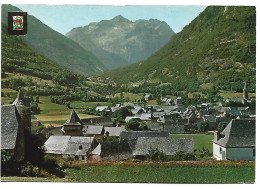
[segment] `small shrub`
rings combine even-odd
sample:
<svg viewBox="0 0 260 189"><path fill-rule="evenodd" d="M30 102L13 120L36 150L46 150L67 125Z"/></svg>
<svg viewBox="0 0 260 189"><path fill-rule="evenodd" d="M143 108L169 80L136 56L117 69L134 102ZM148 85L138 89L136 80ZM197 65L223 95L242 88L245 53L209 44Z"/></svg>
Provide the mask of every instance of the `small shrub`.
<svg viewBox="0 0 260 189"><path fill-rule="evenodd" d="M30 177L41 176L40 173L40 171L38 167L37 166L33 166L30 162L27 162L25 165L21 166L20 176L21 174L21 176Z"/></svg>
<svg viewBox="0 0 260 189"><path fill-rule="evenodd" d="M54 157L50 155L45 155L44 158L44 164L43 162L44 167L48 169L52 168L56 168L59 167L57 161L58 160Z"/></svg>

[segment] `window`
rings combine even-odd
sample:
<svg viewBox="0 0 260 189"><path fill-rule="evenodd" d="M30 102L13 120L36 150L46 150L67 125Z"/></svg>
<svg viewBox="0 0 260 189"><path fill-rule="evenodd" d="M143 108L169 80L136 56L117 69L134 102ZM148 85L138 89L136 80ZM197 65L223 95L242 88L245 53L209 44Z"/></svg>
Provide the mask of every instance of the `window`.
<svg viewBox="0 0 260 189"><path fill-rule="evenodd" d="M79 148L79 150L82 150L82 145L80 145Z"/></svg>
<svg viewBox="0 0 260 189"><path fill-rule="evenodd" d="M222 148L220 146L219 152L222 153Z"/></svg>
<svg viewBox="0 0 260 189"><path fill-rule="evenodd" d="M86 157L82 156L82 160L85 160L85 158Z"/></svg>
<svg viewBox="0 0 260 189"><path fill-rule="evenodd" d="M253 157L255 157L255 149L253 149Z"/></svg>

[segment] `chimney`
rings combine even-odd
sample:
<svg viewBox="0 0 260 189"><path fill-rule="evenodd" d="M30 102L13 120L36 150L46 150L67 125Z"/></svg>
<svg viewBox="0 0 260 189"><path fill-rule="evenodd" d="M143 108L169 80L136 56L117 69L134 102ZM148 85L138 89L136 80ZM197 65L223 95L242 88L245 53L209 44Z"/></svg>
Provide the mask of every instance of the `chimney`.
<svg viewBox="0 0 260 189"><path fill-rule="evenodd" d="M214 131L214 140L217 141L220 139L220 132L218 131Z"/></svg>

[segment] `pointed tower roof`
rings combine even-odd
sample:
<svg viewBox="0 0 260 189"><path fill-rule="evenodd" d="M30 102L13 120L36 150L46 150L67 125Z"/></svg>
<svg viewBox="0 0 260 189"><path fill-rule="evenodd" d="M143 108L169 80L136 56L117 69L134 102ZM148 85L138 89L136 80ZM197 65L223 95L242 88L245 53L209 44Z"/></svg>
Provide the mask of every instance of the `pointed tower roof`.
<svg viewBox="0 0 260 189"><path fill-rule="evenodd" d="M26 106L27 105L24 98L24 92L23 94L22 90L19 90L18 94L16 99L14 100L13 105L20 106L24 106L22 105Z"/></svg>
<svg viewBox="0 0 260 189"><path fill-rule="evenodd" d="M83 125L82 121L81 120L75 111L76 110L72 110L72 111L69 117L65 123L64 125Z"/></svg>
<svg viewBox="0 0 260 189"><path fill-rule="evenodd" d="M244 90L248 89L247 88L247 86L246 81L244 85Z"/></svg>

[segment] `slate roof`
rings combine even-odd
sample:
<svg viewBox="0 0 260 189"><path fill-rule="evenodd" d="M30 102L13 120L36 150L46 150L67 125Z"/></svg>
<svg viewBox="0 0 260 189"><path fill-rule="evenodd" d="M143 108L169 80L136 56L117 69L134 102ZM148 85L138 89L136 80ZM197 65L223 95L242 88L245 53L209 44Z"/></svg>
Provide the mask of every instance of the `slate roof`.
<svg viewBox="0 0 260 189"><path fill-rule="evenodd" d="M120 135L120 140L128 140L137 139L139 137L170 137L169 132L165 131L122 131Z"/></svg>
<svg viewBox="0 0 260 189"><path fill-rule="evenodd" d="M120 134L122 131L126 131L126 129L121 127L104 127L105 131L104 133L106 136L106 132L109 132L109 136L120 136Z"/></svg>
<svg viewBox="0 0 260 189"><path fill-rule="evenodd" d="M73 126L78 125L80 126L84 124L83 123L75 111L76 110L72 110L72 111L69 117L65 123L64 126L71 126L69 125Z"/></svg>
<svg viewBox="0 0 260 189"><path fill-rule="evenodd" d="M166 112L153 112L152 115L153 117L158 118L166 114L164 113Z"/></svg>
<svg viewBox="0 0 260 189"><path fill-rule="evenodd" d="M146 121L151 120L151 116L152 117L151 113L142 113L140 117L140 118L142 121Z"/></svg>
<svg viewBox="0 0 260 189"><path fill-rule="evenodd" d="M221 146L226 147L254 147L255 145L255 120L248 120L239 119L235 120L231 120L231 121L223 131L221 134L223 137L216 141L214 138L213 142Z"/></svg>
<svg viewBox="0 0 260 189"><path fill-rule="evenodd" d="M83 133L85 134L94 135L99 135L103 134L104 130L104 127L103 126L93 125L87 125L89 126L85 126L84 129Z"/></svg>
<svg viewBox="0 0 260 189"><path fill-rule="evenodd" d="M149 150L153 149L157 149L167 155L174 155L178 152L182 151L185 152L190 153L194 151L194 141L193 137L183 138L163 137L139 137L137 140L133 150L132 149L132 153L134 156L141 155L147 155L149 154Z"/></svg>
<svg viewBox="0 0 260 189"><path fill-rule="evenodd" d="M17 110L15 106L16 105L2 105L1 108L1 149L15 149L16 142L18 131L19 126L20 122L20 118Z"/></svg>
<svg viewBox="0 0 260 189"><path fill-rule="evenodd" d="M45 154L46 153L57 154L78 155L86 155L86 154L92 146L94 138L95 137L88 137L68 136L50 136L48 140L45 142L44 146L46 150ZM79 148L79 146L82 146L82 149Z"/></svg>
<svg viewBox="0 0 260 189"><path fill-rule="evenodd" d="M46 141L44 145L46 149L46 153L59 154L63 154L67 147L69 141L71 137L72 136L52 136L54 135L50 136L48 140Z"/></svg>
<svg viewBox="0 0 260 189"><path fill-rule="evenodd" d="M113 123L110 117L94 117L90 118L84 118L80 120L85 124L99 124L104 125L104 123L109 124L113 124Z"/></svg>

